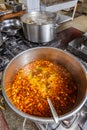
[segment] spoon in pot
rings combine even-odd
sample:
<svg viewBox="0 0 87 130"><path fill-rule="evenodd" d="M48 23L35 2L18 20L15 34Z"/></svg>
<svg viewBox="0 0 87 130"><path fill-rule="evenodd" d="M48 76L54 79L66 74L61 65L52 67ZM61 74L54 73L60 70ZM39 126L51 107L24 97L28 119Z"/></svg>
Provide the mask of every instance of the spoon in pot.
<svg viewBox="0 0 87 130"><path fill-rule="evenodd" d="M48 103L52 114L55 122L58 123L59 122L59 118L57 113L50 99L48 97L47 99Z"/></svg>

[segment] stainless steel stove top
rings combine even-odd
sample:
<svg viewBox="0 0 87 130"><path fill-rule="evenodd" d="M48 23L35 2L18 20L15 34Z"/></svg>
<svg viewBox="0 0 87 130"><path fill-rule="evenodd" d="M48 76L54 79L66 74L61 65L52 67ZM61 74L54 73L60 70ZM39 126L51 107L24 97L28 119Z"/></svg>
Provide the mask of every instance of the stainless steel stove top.
<svg viewBox="0 0 87 130"><path fill-rule="evenodd" d="M81 59L86 62L87 62L87 33L86 33L81 36L75 39L69 43L68 44L67 50L71 53L75 55L77 57Z"/></svg>
<svg viewBox="0 0 87 130"><path fill-rule="evenodd" d="M3 38L3 43L0 47L0 71L2 71L4 70L6 66L12 58L21 52L26 50L30 48L36 47L47 46L59 48L61 43L61 39L58 37L54 40L48 43L34 43L27 41L24 37L22 31L21 33L16 35L17 36L7 36L6 34L2 34ZM39 130L86 130L87 128L87 103L85 103L85 104L81 110L77 114L72 117L57 124L56 123L52 124L42 124L35 122ZM77 38L70 42L65 50L73 54L82 62L86 69L87 71L87 33L86 33L80 37Z"/></svg>

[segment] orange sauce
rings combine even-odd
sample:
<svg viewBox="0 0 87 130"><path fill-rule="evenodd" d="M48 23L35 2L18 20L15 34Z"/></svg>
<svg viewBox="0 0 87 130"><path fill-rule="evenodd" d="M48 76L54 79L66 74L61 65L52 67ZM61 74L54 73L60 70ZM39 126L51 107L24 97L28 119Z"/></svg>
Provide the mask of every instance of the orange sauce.
<svg viewBox="0 0 87 130"><path fill-rule="evenodd" d="M51 117L52 115L49 106L47 102L47 98L48 96L51 100L58 114L58 115L62 115L66 113L70 110L71 110L76 101L77 93L77 86L73 77L71 73L64 67L62 65L53 63L49 61L43 60L39 60L32 62L24 66L19 70L18 71L15 76L14 79L11 89L11 97L10 97L14 105L20 110L28 114L37 116L42 117Z"/></svg>

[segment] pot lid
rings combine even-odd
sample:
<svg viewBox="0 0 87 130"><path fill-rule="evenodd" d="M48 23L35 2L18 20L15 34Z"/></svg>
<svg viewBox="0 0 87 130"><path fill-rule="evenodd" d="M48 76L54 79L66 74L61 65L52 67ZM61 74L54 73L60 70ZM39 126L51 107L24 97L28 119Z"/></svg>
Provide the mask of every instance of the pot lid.
<svg viewBox="0 0 87 130"><path fill-rule="evenodd" d="M56 21L56 17L58 20L58 15L57 17L56 13L49 12L45 11L44 12L40 11L36 11L32 12L25 14L21 17L22 22L26 23L27 24L32 24L41 25L54 23Z"/></svg>

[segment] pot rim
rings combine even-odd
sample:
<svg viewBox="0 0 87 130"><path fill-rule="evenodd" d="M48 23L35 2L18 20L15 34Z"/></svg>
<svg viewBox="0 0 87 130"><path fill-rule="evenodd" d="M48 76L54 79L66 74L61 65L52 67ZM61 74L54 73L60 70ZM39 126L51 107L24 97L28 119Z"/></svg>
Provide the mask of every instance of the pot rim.
<svg viewBox="0 0 87 130"><path fill-rule="evenodd" d="M44 11L30 11L30 12L25 14L21 17L21 21L26 24L28 25L32 25L35 26L33 25L38 26L49 25L47 24L51 25L50 24L58 23L58 22L60 18L61 17L54 12ZM43 24L31 23L24 22L26 21L23 19L30 18L32 18L35 13L37 14L38 13L43 15L44 13L45 15L48 14L50 18L53 18L51 20L47 20L51 22L47 22ZM29 15L30 13L30 17ZM53 16L50 16L51 15ZM31 20L32 19L30 19L30 20Z"/></svg>
<svg viewBox="0 0 87 130"><path fill-rule="evenodd" d="M2 92L5 99L8 104L12 109L13 111L14 109L14 113L15 112L19 115L27 119L29 119L33 121L41 122L46 123L54 123L55 122L53 118L52 117L48 118L34 116L27 114L17 109L12 103L9 99L6 93L4 88L4 84L3 82L5 75L4 77L6 70L7 70L9 66L14 60L15 59L21 55L28 51L32 51L32 49L35 49L33 50L41 48L43 49L47 48L50 49L51 48L62 52L68 55L78 62L82 68L85 74L86 74L86 72L84 66L78 61L76 57L71 54L67 52L65 52L62 50L57 48L51 47L36 47L34 48L32 48L24 51L14 57L8 64L2 76ZM87 88L86 87L86 91L83 99L81 103L76 107L72 110L65 114L61 116L59 116L59 121L61 121L70 117L75 114L82 108L86 101Z"/></svg>

